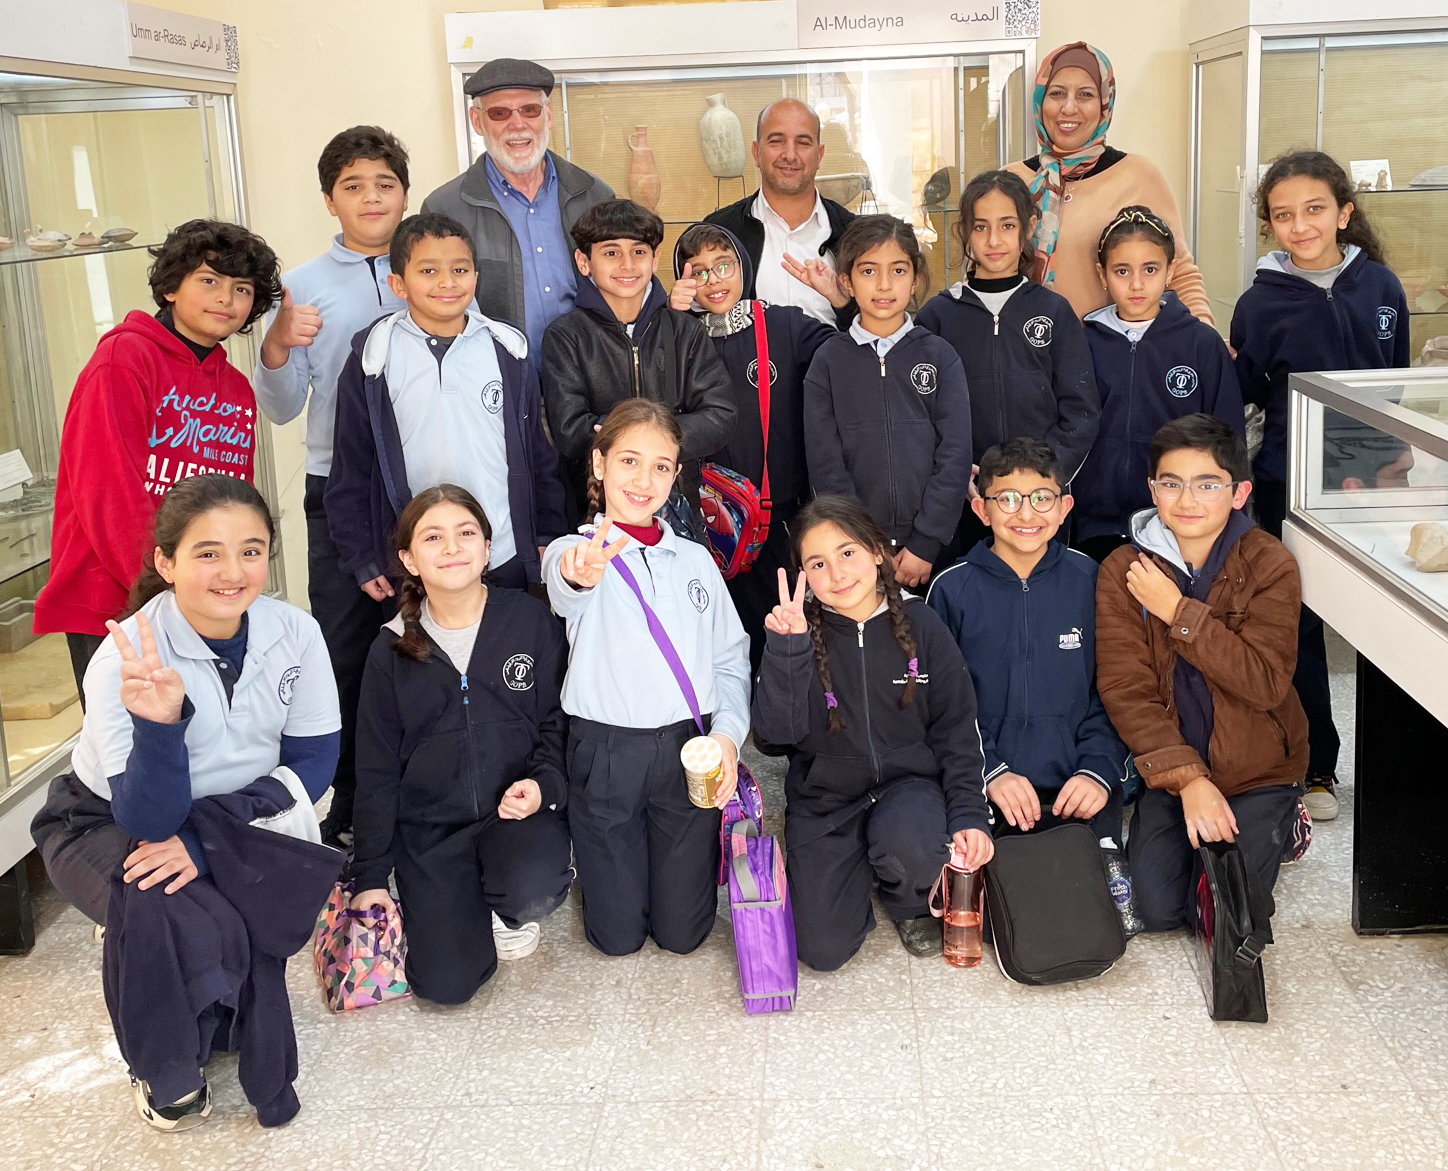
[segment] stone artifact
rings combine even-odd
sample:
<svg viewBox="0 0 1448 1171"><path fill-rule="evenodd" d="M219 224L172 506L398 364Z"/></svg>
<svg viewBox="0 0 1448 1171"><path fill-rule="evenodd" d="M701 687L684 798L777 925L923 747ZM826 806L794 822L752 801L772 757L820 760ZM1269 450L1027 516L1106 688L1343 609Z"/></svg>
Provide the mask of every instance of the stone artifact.
<svg viewBox="0 0 1448 1171"><path fill-rule="evenodd" d="M1416 523L1412 529L1406 555L1413 559L1416 569L1422 572L1448 572L1448 529L1438 522Z"/></svg>
<svg viewBox="0 0 1448 1171"><path fill-rule="evenodd" d="M728 107L723 92L706 97L708 106L699 123L699 131L702 153L710 173L718 179L742 177L746 155L739 117Z"/></svg>

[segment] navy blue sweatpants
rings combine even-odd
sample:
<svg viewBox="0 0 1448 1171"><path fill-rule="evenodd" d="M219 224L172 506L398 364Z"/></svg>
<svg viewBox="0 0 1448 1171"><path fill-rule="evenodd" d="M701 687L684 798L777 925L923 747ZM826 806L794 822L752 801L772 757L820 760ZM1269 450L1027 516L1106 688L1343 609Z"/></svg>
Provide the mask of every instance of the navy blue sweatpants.
<svg viewBox="0 0 1448 1171"><path fill-rule="evenodd" d="M868 803L833 814L815 815L791 806L786 810L785 838L787 875L795 924L799 958L817 970L837 970L856 953L875 924L871 900L871 889L877 882L882 906L894 921L928 915L928 894L950 853L944 792L937 780L923 778L898 781L878 791Z"/></svg>
<svg viewBox="0 0 1448 1171"><path fill-rule="evenodd" d="M720 811L695 807L689 800L679 749L698 731L691 719L658 729L626 729L577 718L571 720L567 756L569 784L568 819L582 891L585 934L591 944L607 955L636 953L650 936L661 949L687 955L701 945L713 927L717 910Z"/></svg>

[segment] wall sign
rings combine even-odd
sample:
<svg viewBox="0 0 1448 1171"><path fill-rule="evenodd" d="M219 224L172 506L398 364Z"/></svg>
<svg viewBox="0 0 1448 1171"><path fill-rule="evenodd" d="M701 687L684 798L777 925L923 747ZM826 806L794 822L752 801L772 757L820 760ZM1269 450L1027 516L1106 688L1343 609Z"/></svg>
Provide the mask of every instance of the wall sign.
<svg viewBox="0 0 1448 1171"><path fill-rule="evenodd" d="M156 60L217 70L237 72L240 65L237 26L135 3L127 3L126 8L127 32L130 58Z"/></svg>
<svg viewBox="0 0 1448 1171"><path fill-rule="evenodd" d="M1040 0L994 0L990 3L939 0L825 0L798 0L798 43L800 48L819 48L854 45L911 44L1027 38L1039 36Z"/></svg>

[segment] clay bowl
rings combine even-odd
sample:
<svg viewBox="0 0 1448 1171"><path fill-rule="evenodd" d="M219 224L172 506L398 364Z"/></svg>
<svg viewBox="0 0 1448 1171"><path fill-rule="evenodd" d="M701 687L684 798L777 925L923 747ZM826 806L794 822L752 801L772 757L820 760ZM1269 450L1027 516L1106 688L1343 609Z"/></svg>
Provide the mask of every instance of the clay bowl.
<svg viewBox="0 0 1448 1171"><path fill-rule="evenodd" d="M109 229L102 233L100 239L103 244L123 244L128 242L137 235L137 230L126 227L118 227Z"/></svg>

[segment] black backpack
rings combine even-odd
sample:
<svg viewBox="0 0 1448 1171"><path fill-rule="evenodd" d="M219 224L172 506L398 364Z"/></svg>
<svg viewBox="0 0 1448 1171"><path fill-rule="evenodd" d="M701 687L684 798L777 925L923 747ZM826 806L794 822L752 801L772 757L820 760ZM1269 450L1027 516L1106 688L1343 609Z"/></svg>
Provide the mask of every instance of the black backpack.
<svg viewBox="0 0 1448 1171"><path fill-rule="evenodd" d="M1003 974L1015 982L1030 985L1048 985L1097 977L1109 970L1124 953L1127 939L1109 888L1104 853L1086 823L1075 822L1036 832L997 839L993 858L984 871L987 908L996 957Z"/></svg>

